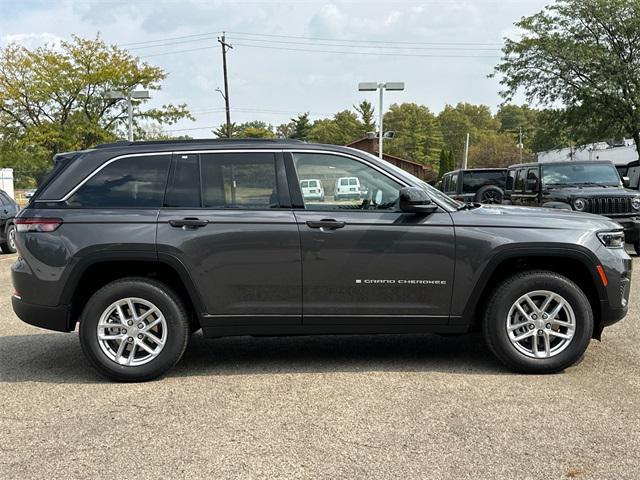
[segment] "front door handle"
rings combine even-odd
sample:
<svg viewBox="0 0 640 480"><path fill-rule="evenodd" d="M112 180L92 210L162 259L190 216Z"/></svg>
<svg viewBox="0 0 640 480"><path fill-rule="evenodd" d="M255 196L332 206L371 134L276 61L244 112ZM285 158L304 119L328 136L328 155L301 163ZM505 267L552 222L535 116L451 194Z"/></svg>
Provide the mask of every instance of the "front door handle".
<svg viewBox="0 0 640 480"><path fill-rule="evenodd" d="M324 229L333 230L345 227L345 221L337 221L333 219L323 219L319 221L307 221L306 223L308 227L316 229Z"/></svg>
<svg viewBox="0 0 640 480"><path fill-rule="evenodd" d="M172 219L167 222L173 227L181 228L185 230L188 229L193 229L200 228L205 226L209 223L207 220L203 220L196 218L185 218L181 219Z"/></svg>

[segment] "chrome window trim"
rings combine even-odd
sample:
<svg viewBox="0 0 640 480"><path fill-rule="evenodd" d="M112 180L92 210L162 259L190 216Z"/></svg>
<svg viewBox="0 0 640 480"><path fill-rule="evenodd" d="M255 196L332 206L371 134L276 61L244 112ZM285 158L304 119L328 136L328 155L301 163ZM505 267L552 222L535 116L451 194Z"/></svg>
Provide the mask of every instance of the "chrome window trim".
<svg viewBox="0 0 640 480"><path fill-rule="evenodd" d="M330 150L295 148L279 148L275 149L271 148L256 148L252 149L215 149L175 150L177 151L134 153L120 155L110 159L98 167L79 183L63 197L59 199L54 199L36 200L35 203L65 202L83 186L88 181L109 165L124 158L166 155L210 154L247 153L291 153L326 154L340 156L357 161L370 167L382 174L390 178L405 187L411 185L401 178L356 155L337 151ZM447 213L448 209L439 203L437 199L431 198L437 205Z"/></svg>

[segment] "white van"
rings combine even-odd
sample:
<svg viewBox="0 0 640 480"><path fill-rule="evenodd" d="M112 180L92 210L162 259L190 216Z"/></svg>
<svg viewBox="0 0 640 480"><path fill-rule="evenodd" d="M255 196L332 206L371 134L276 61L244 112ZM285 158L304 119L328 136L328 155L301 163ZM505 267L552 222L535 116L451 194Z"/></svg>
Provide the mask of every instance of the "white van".
<svg viewBox="0 0 640 480"><path fill-rule="evenodd" d="M324 201L325 196L324 189L320 180L318 179L306 179L300 181L300 185L303 197L306 200L317 200Z"/></svg>
<svg viewBox="0 0 640 480"><path fill-rule="evenodd" d="M358 177L341 177L336 180L334 198L337 200L347 198L360 198L362 193L361 188L360 182Z"/></svg>

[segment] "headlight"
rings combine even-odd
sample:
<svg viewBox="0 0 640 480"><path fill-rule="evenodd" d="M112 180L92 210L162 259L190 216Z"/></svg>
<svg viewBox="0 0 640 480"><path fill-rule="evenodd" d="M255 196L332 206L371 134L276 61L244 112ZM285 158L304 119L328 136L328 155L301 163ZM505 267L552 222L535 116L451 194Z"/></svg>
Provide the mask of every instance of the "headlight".
<svg viewBox="0 0 640 480"><path fill-rule="evenodd" d="M599 239L604 246L608 248L624 248L625 242L624 231L606 231L604 232L598 232L597 235Z"/></svg>
<svg viewBox="0 0 640 480"><path fill-rule="evenodd" d="M587 204L586 200L579 198L574 200L573 205L574 209L577 211L583 211L587 208Z"/></svg>
<svg viewBox="0 0 640 480"><path fill-rule="evenodd" d="M640 210L640 197L634 197L631 202L631 205L634 210Z"/></svg>

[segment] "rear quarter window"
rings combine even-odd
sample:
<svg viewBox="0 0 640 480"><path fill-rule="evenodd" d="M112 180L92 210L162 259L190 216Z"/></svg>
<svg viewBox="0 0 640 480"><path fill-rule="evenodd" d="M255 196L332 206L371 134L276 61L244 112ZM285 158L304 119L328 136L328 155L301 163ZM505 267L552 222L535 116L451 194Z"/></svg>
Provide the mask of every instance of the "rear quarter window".
<svg viewBox="0 0 640 480"><path fill-rule="evenodd" d="M122 207L135 208L144 208L161 207L167 179L171 156L167 155L134 156L118 159L106 165L86 181L68 200L68 205L73 207L96 208L118 208Z"/></svg>

